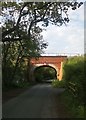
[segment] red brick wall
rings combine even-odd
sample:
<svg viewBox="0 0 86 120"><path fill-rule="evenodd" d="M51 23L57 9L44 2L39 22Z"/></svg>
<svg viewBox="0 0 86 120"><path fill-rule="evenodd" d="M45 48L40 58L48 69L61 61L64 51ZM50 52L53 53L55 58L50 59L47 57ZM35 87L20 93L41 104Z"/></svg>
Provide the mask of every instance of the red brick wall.
<svg viewBox="0 0 86 120"><path fill-rule="evenodd" d="M33 66L37 64L45 64L43 65L54 64L52 65L57 66L55 67L59 69L57 70L56 70L58 74L57 75L57 79L61 80L62 78L62 68L61 63L65 61L67 58L67 56L42 56L37 59L33 58L32 57L31 61L30 61Z"/></svg>
<svg viewBox="0 0 86 120"><path fill-rule="evenodd" d="M43 57L39 57L37 60L34 58L31 59L31 63L34 64L45 64L43 63L50 64L55 64L63 62L67 57L65 56L41 56Z"/></svg>

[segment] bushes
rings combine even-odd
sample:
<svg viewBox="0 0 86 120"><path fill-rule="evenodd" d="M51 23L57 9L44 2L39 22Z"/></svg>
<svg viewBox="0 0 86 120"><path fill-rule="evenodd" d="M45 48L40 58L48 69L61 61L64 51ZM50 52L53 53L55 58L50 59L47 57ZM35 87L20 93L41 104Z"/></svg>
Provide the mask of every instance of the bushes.
<svg viewBox="0 0 86 120"><path fill-rule="evenodd" d="M56 79L57 80L53 80L52 82L52 86L55 87L62 88L60 87L64 88L65 86L65 81L64 80L60 81Z"/></svg>
<svg viewBox="0 0 86 120"><path fill-rule="evenodd" d="M64 75L63 77L66 81L73 81L76 82L76 80L78 80L78 82L80 81L78 79L84 78L84 58L83 57L73 57L73 58L69 58L67 62L65 62L65 64L64 64ZM76 80L75 80L76 77ZM77 78L79 78L77 79Z"/></svg>
<svg viewBox="0 0 86 120"><path fill-rule="evenodd" d="M83 102L84 98L84 90L83 90L85 82L84 69L84 57L82 56L77 56L79 57L74 57L67 59L69 60L65 62L64 67L64 72L63 79L64 79L67 86L67 88L69 84L67 83L71 82L75 84L77 89L77 93L78 101L82 104L84 101Z"/></svg>
<svg viewBox="0 0 86 120"><path fill-rule="evenodd" d="M74 98L72 95L72 93L71 95L69 91L64 91L64 94L61 95L61 98L66 108L70 113L71 116L69 117L76 118L84 118L84 106L83 105L79 105L77 101L77 98Z"/></svg>
<svg viewBox="0 0 86 120"><path fill-rule="evenodd" d="M19 81L21 82L15 83L14 82L13 87L16 88L26 88L30 86L31 84L28 82L23 82Z"/></svg>
<svg viewBox="0 0 86 120"><path fill-rule="evenodd" d="M70 106L69 109L73 114L73 116L78 117L84 117L84 105L86 105L85 100L86 102L84 95L85 97L84 91L86 90L85 85L86 85L85 76L86 60L86 55L85 57L81 56L75 56L77 57L72 57L68 58L68 60L64 63L63 70L63 79L65 82L66 88L67 88L66 90L68 91L64 91L67 93L63 95L62 100L63 98L66 104L67 102L67 106ZM74 91L70 91L74 89L74 88L72 84L73 84L74 84L76 88L75 91L76 97L71 93ZM71 84L68 83L73 83ZM68 86L71 85L70 87ZM72 87L73 89L71 89Z"/></svg>

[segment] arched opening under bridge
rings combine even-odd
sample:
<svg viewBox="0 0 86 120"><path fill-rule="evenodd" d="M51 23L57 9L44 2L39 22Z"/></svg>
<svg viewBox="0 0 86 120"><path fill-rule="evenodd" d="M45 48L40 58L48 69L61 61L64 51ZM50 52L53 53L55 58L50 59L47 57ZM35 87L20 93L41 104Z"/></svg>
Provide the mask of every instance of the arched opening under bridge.
<svg viewBox="0 0 86 120"><path fill-rule="evenodd" d="M56 68L51 65L38 65L40 66L36 66L34 69L33 75L35 80L35 81L40 82L47 82L47 83L51 82L56 79L57 79L57 74L58 74L56 69L54 69Z"/></svg>
<svg viewBox="0 0 86 120"><path fill-rule="evenodd" d="M55 69L57 73L57 77L55 77L59 80L62 80L63 71L62 73L63 66L63 63L66 59L67 61L67 56L40 56L40 57L36 59L37 58L32 58L30 61L31 65L30 74L29 76L31 80L32 81L36 80L34 78L34 71L36 68L37 67L43 66L47 65L50 66Z"/></svg>

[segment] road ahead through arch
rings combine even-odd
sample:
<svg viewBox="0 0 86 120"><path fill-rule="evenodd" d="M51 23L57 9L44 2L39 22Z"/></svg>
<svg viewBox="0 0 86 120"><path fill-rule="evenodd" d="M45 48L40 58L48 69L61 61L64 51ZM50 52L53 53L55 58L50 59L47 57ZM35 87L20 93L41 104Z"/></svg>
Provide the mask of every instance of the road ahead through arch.
<svg viewBox="0 0 86 120"><path fill-rule="evenodd" d="M2 109L3 107L2 114L3 118L54 118L65 117L63 116L59 116L58 109L57 111L58 107L58 106L60 103L59 104L57 99L56 101L56 96L58 99L58 94L62 93L65 90L60 88L56 89L58 88L53 88L50 83L49 85L48 83L46 84L39 84L32 87L17 97L14 98L10 100L4 104L3 103Z"/></svg>

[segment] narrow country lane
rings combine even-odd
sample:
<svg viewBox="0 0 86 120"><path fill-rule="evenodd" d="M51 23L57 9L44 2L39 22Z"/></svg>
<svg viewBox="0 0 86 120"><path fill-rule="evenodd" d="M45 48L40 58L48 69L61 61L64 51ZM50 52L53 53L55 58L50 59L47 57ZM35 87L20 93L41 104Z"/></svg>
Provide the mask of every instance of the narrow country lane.
<svg viewBox="0 0 86 120"><path fill-rule="evenodd" d="M57 118L59 117L57 109L58 106L56 100L56 96L62 92L63 92L63 89L59 88L57 89L58 88L54 88L50 85L52 84L40 84L36 85L26 91L17 97L14 98L10 100L4 104L3 103L2 110L2 117L5 118Z"/></svg>

